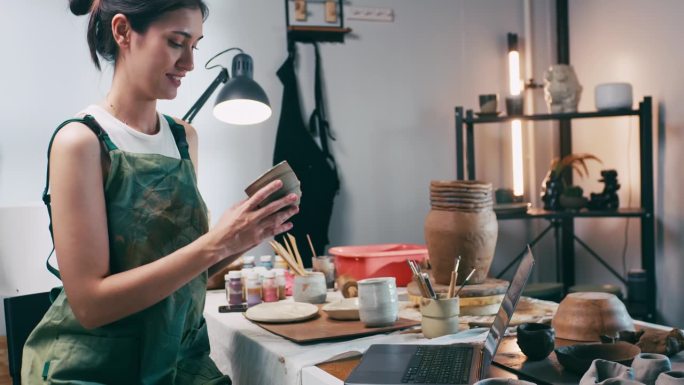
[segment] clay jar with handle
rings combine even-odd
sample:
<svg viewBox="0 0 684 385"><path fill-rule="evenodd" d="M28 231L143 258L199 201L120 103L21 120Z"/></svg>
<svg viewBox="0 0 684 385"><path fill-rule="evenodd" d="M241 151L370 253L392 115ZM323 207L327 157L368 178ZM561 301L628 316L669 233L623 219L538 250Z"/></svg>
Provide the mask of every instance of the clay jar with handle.
<svg viewBox="0 0 684 385"><path fill-rule="evenodd" d="M461 284L472 269L476 269L468 284L478 284L483 282L487 276L494 254L498 233L498 225L496 215L493 210L493 193L491 184L477 181L432 181L430 187L431 209L426 218L424 228L426 242L434 279L439 284L448 285L455 265L456 258L461 255L457 284Z"/></svg>

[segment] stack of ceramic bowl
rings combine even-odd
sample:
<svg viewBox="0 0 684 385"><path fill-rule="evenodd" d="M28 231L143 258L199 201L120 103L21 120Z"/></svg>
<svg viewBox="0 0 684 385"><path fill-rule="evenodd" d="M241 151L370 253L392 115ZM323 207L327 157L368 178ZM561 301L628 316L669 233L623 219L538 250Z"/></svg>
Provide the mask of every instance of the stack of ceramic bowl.
<svg viewBox="0 0 684 385"><path fill-rule="evenodd" d="M430 193L431 205L433 209L441 210L475 212L491 209L493 205L493 200L492 187L491 183L487 183L476 181L432 181L430 185Z"/></svg>
<svg viewBox="0 0 684 385"><path fill-rule="evenodd" d="M302 193L300 183L296 175L287 162L286 160L278 164L263 174L248 186L245 190L248 196L252 196L258 191L273 181L280 179L283 184L282 188L272 194L263 201L259 206L265 206L274 201L284 197L292 192L300 198ZM295 204L299 204L299 199L298 199Z"/></svg>

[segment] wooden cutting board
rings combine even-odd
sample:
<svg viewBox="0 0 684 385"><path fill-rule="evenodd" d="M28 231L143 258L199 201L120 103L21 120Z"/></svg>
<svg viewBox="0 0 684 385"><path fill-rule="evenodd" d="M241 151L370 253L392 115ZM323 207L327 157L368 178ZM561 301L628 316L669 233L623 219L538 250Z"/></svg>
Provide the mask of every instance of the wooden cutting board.
<svg viewBox="0 0 684 385"><path fill-rule="evenodd" d="M321 311L318 316L310 320L294 323L274 324L258 322L253 322L263 328L275 334L297 343L307 343L331 340L351 339L363 336L383 333L395 331L418 325L420 325L420 321L416 321L400 318L392 326L384 327L367 328L360 320L350 321L343 321L331 319Z"/></svg>

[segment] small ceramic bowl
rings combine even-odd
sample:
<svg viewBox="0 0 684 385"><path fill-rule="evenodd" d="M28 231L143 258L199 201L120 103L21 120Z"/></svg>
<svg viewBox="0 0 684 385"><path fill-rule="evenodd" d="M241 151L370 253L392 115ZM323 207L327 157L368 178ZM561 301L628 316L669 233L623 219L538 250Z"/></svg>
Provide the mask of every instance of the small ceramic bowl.
<svg viewBox="0 0 684 385"><path fill-rule="evenodd" d="M582 374L588 370L591 364L594 359L601 359L620 363L627 366L630 366L635 357L641 352L640 348L634 345L624 342L619 342L612 344L582 344L559 347L555 349L556 356L560 364L565 368L570 371L578 374Z"/></svg>
<svg viewBox="0 0 684 385"><path fill-rule="evenodd" d="M660 373L655 382L655 385L684 385L684 371L667 371L669 372Z"/></svg>
<svg viewBox="0 0 684 385"><path fill-rule="evenodd" d="M595 89L595 105L597 110L608 110L627 109L632 107L633 101L632 85L628 83L604 83L596 86Z"/></svg>
<svg viewBox="0 0 684 385"><path fill-rule="evenodd" d="M523 353L532 361L541 360L545 358L553 351L555 343L555 330L549 324L535 323L522 323L517 328L517 343Z"/></svg>
<svg viewBox="0 0 684 385"><path fill-rule="evenodd" d="M265 206L272 202L284 197L288 194L293 193L300 197L302 193L300 183L296 175L287 162L288 161L283 161L264 173L248 186L245 190L246 194L251 197L258 191L273 181L280 179L284 185L280 189L269 196L260 205L260 207ZM300 203L298 199L295 203L296 204Z"/></svg>
<svg viewBox="0 0 684 385"><path fill-rule="evenodd" d="M322 307L322 310L327 314L329 318L337 320L359 320L359 302L357 297L353 298L347 298L334 302L327 304Z"/></svg>

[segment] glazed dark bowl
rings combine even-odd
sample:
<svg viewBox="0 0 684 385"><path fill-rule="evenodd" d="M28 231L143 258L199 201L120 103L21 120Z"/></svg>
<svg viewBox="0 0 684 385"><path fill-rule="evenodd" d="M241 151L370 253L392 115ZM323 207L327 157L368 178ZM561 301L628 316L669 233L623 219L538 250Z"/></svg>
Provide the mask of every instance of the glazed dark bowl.
<svg viewBox="0 0 684 385"><path fill-rule="evenodd" d="M560 347L555 349L556 356L559 362L565 369L578 374L582 374L587 371L594 359L601 359L620 363L627 366L631 366L633 359L641 352L640 348L635 345L625 342L618 342L610 344L604 344L598 343L573 345Z"/></svg>
<svg viewBox="0 0 684 385"><path fill-rule="evenodd" d="M523 353L527 356L529 360L535 361L544 359L554 350L555 336L555 332L554 328L547 324L535 323L522 323L517 328L517 343Z"/></svg>

